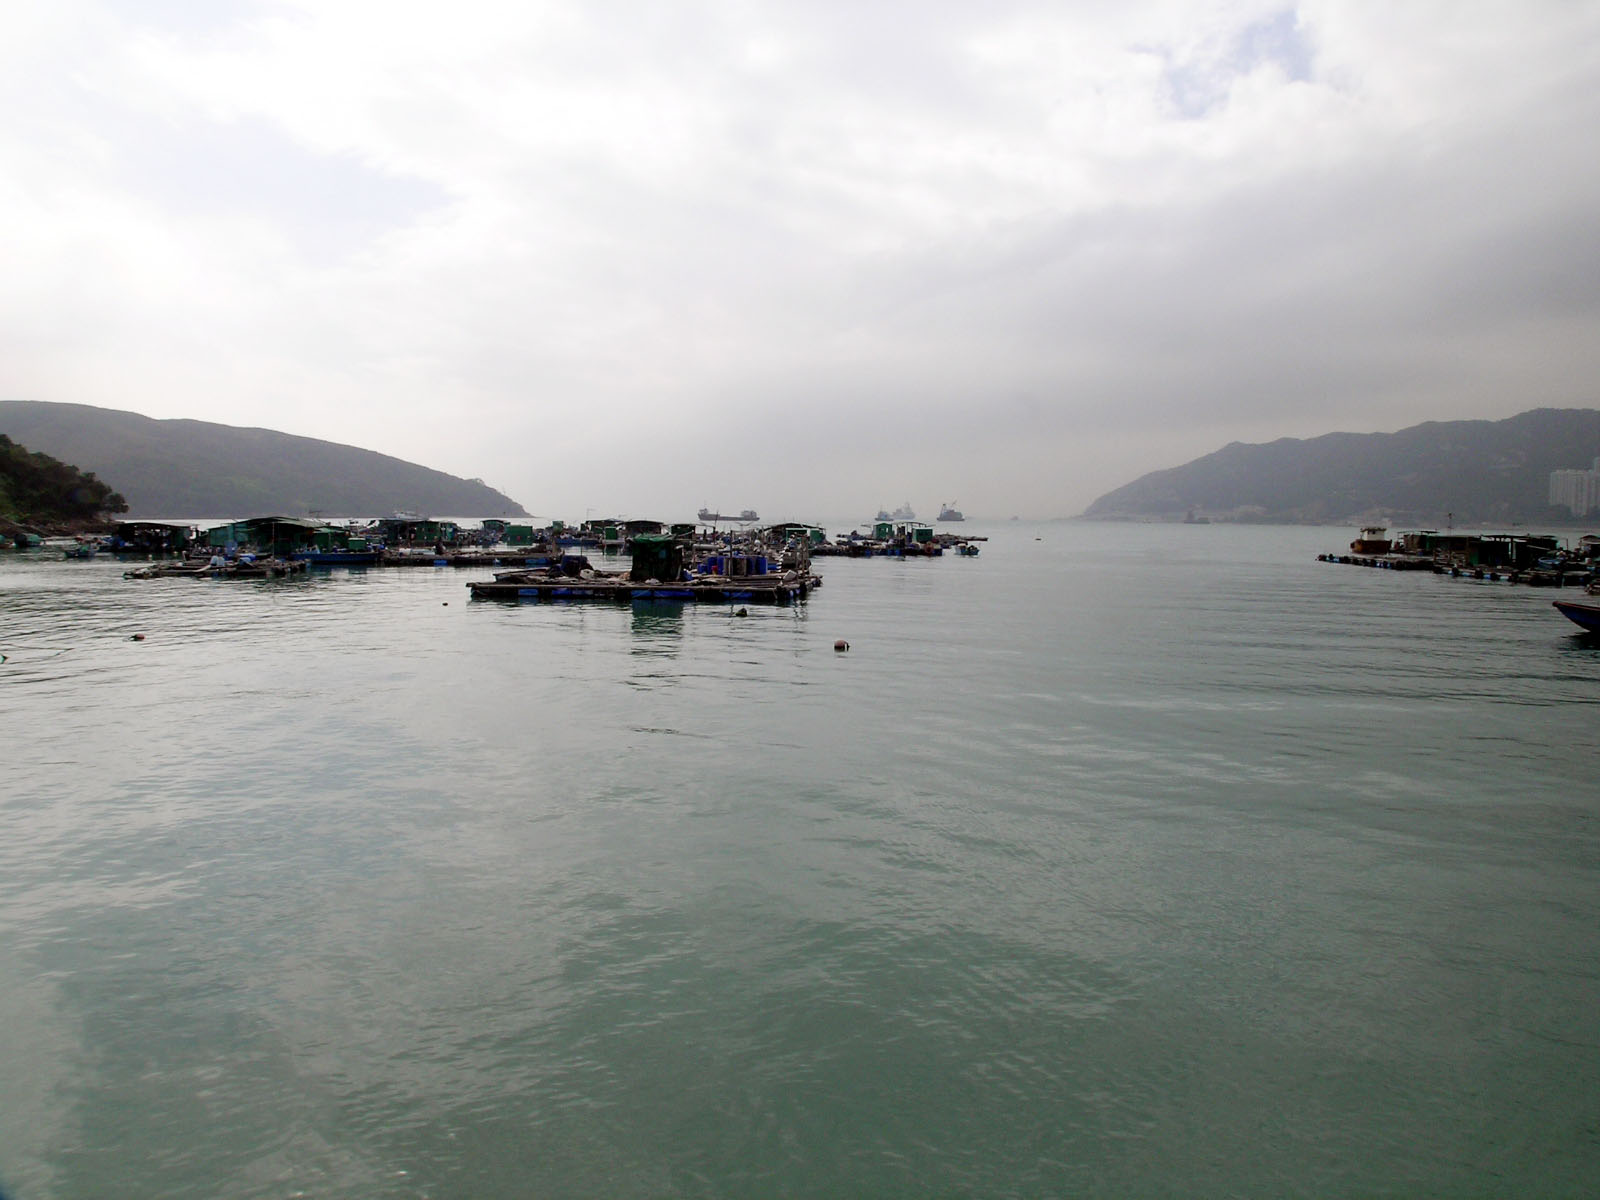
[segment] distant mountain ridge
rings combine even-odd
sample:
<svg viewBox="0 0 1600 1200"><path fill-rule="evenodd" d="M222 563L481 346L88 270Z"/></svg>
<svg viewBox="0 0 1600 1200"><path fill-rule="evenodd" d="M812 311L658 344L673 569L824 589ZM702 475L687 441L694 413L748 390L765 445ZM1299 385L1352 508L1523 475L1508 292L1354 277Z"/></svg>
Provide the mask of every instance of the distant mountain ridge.
<svg viewBox="0 0 1600 1200"><path fill-rule="evenodd" d="M1549 505L1549 476L1554 470L1588 468L1600 451L1600 409L1536 409L1499 421L1478 420L1424 423L1392 433L1334 433L1311 439L1284 439L1265 444L1234 443L1182 466L1150 473L1099 498L1082 515L1091 518L1178 518L1190 513L1251 522L1351 523L1380 518L1392 523L1423 525L1445 522L1499 524L1572 521L1570 510Z"/></svg>
<svg viewBox="0 0 1600 1200"><path fill-rule="evenodd" d="M461 517L527 515L520 504L478 480L467 480L370 450L257 428L243 428L193 420L159 420L128 412L75 404L0 400L0 431L31 448L95 473L125 496L131 517L223 517L272 514L303 515L315 512L346 516L379 516L402 510Z"/></svg>

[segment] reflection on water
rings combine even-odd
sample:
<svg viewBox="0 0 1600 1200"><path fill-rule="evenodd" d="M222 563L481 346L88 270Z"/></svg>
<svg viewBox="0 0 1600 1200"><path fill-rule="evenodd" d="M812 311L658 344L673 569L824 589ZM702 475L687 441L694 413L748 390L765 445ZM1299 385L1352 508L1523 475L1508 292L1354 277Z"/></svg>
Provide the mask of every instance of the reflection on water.
<svg viewBox="0 0 1600 1200"><path fill-rule="evenodd" d="M467 603L468 571L333 571L281 582L124 581L119 563L0 559L0 704L9 738L0 865L1 1183L19 1195L354 1196L725 1193L1473 1193L1494 1177L1532 1194L1579 1194L1600 1165L1584 1116L1600 1076L1589 1042L1600 934L1591 735L1600 655L1533 591L1320 565L1329 530L997 526L980 560L830 560L823 590L794 608Z"/></svg>
<svg viewBox="0 0 1600 1200"><path fill-rule="evenodd" d="M632 641L631 652L635 655L663 654L670 655L680 650L684 632L684 604L680 602L656 601L637 599L632 603L631 622Z"/></svg>

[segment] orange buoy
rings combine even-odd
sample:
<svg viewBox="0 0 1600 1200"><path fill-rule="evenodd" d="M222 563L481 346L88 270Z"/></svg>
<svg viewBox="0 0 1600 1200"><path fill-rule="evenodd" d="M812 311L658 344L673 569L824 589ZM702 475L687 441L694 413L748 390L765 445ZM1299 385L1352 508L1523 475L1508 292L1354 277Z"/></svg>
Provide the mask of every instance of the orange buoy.
<svg viewBox="0 0 1600 1200"><path fill-rule="evenodd" d="M849 650L849 642L843 639L837 639L834 644L835 651L841 652Z"/></svg>

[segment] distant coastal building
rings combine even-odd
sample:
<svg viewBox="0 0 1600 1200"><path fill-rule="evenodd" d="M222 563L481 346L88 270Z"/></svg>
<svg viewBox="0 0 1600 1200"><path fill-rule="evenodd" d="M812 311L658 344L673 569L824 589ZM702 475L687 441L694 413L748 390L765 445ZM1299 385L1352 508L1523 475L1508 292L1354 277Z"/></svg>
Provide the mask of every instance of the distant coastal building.
<svg viewBox="0 0 1600 1200"><path fill-rule="evenodd" d="M1600 457L1596 457L1590 470L1558 470L1551 473L1549 487L1549 501L1552 506L1567 507L1574 516L1585 516L1600 509Z"/></svg>

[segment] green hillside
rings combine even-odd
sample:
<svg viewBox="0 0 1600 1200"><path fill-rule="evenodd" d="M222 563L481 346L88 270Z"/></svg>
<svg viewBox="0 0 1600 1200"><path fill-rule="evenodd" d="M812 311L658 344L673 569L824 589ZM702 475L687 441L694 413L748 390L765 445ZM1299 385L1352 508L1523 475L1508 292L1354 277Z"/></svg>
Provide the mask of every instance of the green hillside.
<svg viewBox="0 0 1600 1200"><path fill-rule="evenodd" d="M124 512L127 506L122 496L90 472L85 473L44 453L30 451L4 434L0 434L0 523L34 526L48 526L92 521L102 514Z"/></svg>
<svg viewBox="0 0 1600 1200"><path fill-rule="evenodd" d="M1180 517L1189 512L1247 520L1294 522L1352 522L1379 515L1394 523L1425 524L1445 522L1504 524L1571 520L1570 511L1548 504L1550 472L1560 469L1588 468L1600 450L1600 411L1592 409L1538 409L1499 421L1428 422L1393 433L1356 434L1336 433L1308 440L1288 439L1257 445L1234 443L1182 466L1152 473L1097 499L1083 514L1089 517Z"/></svg>
<svg viewBox="0 0 1600 1200"><path fill-rule="evenodd" d="M386 515L399 509L459 517L526 515L520 504L488 486L368 450L261 429L235 427L193 420L156 420L133 413L72 404L0 401L0 433L115 481L134 517L219 517L256 514Z"/></svg>

